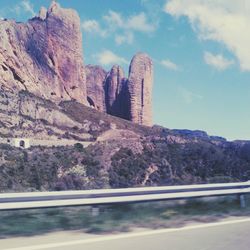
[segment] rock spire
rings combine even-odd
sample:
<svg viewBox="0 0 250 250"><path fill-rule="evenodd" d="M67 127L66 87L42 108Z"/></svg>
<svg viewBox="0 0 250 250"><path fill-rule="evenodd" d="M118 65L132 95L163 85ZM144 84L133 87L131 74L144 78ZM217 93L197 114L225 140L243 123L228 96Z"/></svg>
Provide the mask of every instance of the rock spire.
<svg viewBox="0 0 250 250"><path fill-rule="evenodd" d="M134 122L139 124L151 126L152 124L152 98L153 76L153 64L151 58L147 54L143 53L137 53L133 58L130 64L129 72L128 85L130 113L130 120Z"/></svg>

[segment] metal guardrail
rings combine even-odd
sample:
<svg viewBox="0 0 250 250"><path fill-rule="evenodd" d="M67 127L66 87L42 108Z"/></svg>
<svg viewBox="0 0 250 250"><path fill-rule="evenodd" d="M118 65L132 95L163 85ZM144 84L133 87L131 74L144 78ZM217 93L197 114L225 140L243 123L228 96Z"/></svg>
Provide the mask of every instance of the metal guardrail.
<svg viewBox="0 0 250 250"><path fill-rule="evenodd" d="M0 193L0 210L9 210L24 209L43 208L69 206L80 206L89 205L91 206L107 204L125 203L149 201L184 199L199 197L201 197L235 195L240 195L241 207L246 207L244 195L250 192L250 181L245 182L216 184L186 185L138 188L108 189L77 191L40 192L24 193Z"/></svg>

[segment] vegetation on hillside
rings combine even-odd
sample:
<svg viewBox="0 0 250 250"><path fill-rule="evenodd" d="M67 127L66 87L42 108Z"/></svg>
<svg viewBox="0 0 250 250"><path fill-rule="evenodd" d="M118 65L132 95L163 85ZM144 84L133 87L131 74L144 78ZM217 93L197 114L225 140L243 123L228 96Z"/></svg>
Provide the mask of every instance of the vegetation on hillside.
<svg viewBox="0 0 250 250"><path fill-rule="evenodd" d="M0 147L0 191L13 191L56 190L64 190L101 188L105 187L106 183L105 176L102 172L100 164L92 157L91 153L89 153L78 144L73 147L54 147L50 148L38 147L34 147L28 150L23 150L18 148L14 148L3 143Z"/></svg>
<svg viewBox="0 0 250 250"><path fill-rule="evenodd" d="M131 149L122 147L111 156L111 163L109 167L103 167L106 159L101 157L106 146L106 143L100 143L84 149L80 143L72 147L55 147L49 148L39 147L35 147L25 150L14 148L5 144L0 144L0 191L16 191L49 190L73 190L103 188L116 188L120 187L166 185L218 182L245 181L250 179L250 142L240 145L233 143L228 143L223 146L217 146L211 143L205 141L185 143L185 144L169 143L162 141L149 144L145 142L142 154L134 154Z"/></svg>
<svg viewBox="0 0 250 250"><path fill-rule="evenodd" d="M240 147L230 143L224 147L219 147L207 142L201 142L199 143L175 144L159 143L152 149L145 148L143 154L139 155L134 155L130 149L122 149L115 154L112 158L112 166L109 172L110 182L111 186L118 187L123 187L136 186L140 185L143 178L144 178L148 168L151 165L157 166L157 170L152 173L145 184L148 185L172 185L181 184L204 183L243 181L250 180L250 144L246 144Z"/></svg>

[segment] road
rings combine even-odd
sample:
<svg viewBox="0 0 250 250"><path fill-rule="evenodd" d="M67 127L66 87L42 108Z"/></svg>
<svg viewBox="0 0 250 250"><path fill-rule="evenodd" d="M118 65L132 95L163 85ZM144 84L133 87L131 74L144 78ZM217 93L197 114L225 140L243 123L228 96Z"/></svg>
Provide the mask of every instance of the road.
<svg viewBox="0 0 250 250"><path fill-rule="evenodd" d="M250 218L244 218L235 220L197 225L189 226L179 229L166 229L151 231L136 232L109 236L92 236L85 238L77 236L58 238L53 237L53 240L46 240L46 237L40 237L40 243L38 239L26 238L26 240L19 238L8 240L0 240L1 250L37 250L41 249L64 250L142 250L250 250Z"/></svg>

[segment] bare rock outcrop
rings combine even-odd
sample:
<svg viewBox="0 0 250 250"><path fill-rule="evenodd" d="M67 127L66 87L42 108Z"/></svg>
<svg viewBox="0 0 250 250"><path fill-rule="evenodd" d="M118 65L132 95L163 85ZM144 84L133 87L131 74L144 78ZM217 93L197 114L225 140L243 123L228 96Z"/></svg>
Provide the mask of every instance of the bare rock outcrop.
<svg viewBox="0 0 250 250"><path fill-rule="evenodd" d="M68 100L74 99L82 103L86 104L86 77L83 63L82 48L82 38L80 26L80 19L76 11L69 9L62 9L59 4L53 1L48 10L42 8L38 16L30 20L26 23L17 23L14 21L4 20L0 21L0 84L12 90L26 90L41 97L55 101Z"/></svg>
<svg viewBox="0 0 250 250"><path fill-rule="evenodd" d="M143 53L137 53L132 60L130 66L128 80L125 76L124 71L121 66L115 64L107 74L100 66L86 66L87 84L87 92L89 105L101 111L104 111L111 115L132 121L141 125L152 126L152 96L153 74L153 66L152 61L149 56Z"/></svg>
<svg viewBox="0 0 250 250"><path fill-rule="evenodd" d="M0 89L0 137L27 137L41 139L59 139L66 138L71 139L84 140L91 137L90 133L90 128L86 128L85 123L80 123L71 118L61 107L50 101L39 98L32 94L26 91L22 91L18 92L6 90L3 86Z"/></svg>
<svg viewBox="0 0 250 250"><path fill-rule="evenodd" d="M106 112L105 97L105 89L104 91L105 80L107 73L102 67L94 65L87 65L85 69L86 71L86 75L87 95L87 99L89 106L90 106L100 111L105 112Z"/></svg>
<svg viewBox="0 0 250 250"><path fill-rule="evenodd" d="M133 58L131 62L129 70L128 87L129 96L130 120L136 123L143 125L152 126L152 97L153 75L153 64L151 58L147 54L141 53L137 53Z"/></svg>
<svg viewBox="0 0 250 250"><path fill-rule="evenodd" d="M116 116L126 119L128 119L128 97L127 80L125 77L123 69L118 65L114 65L108 74L106 79L105 86L105 92L106 96L105 104L106 102L107 113Z"/></svg>
<svg viewBox="0 0 250 250"><path fill-rule="evenodd" d="M152 61L147 54L140 53L134 56L131 62L128 80L125 76L123 69L119 65L114 65L108 73L99 66L95 66L89 65L84 68L81 29L81 24L80 19L76 11L69 9L63 9L57 2L53 1L47 11L43 6L38 15L30 20L26 23L18 23L13 20L0 20L0 86L15 92L16 93L23 90L27 91L37 96L51 101L58 104L62 101L75 100L80 103L94 108L100 111L143 125L152 126L152 90L153 72Z"/></svg>

